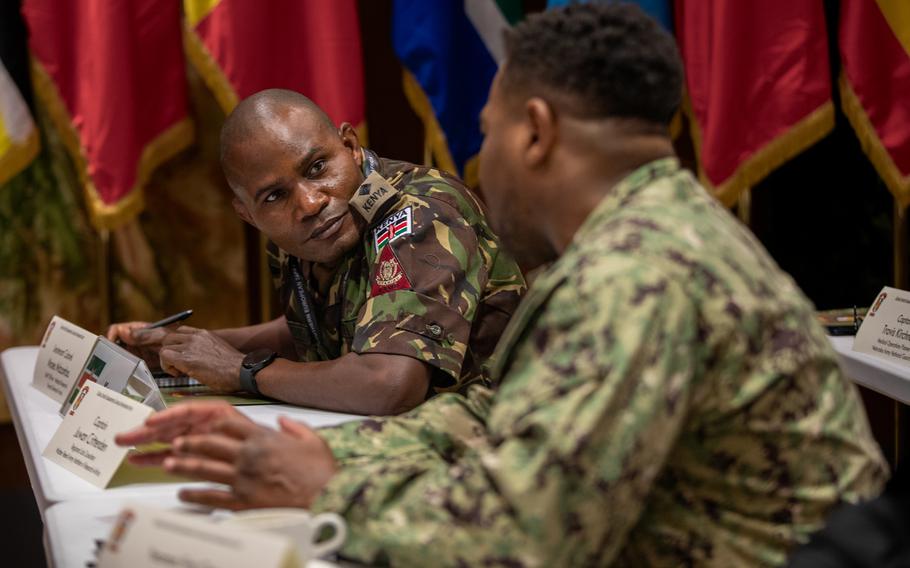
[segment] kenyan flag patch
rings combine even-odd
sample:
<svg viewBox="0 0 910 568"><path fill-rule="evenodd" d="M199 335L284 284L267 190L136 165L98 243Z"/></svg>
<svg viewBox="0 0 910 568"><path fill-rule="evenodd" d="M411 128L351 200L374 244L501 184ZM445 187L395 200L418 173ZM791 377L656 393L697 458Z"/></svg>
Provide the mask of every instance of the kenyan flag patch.
<svg viewBox="0 0 910 568"><path fill-rule="evenodd" d="M412 227L411 206L400 211L394 212L381 222L378 226L373 229L374 240L377 253L381 252L384 247L399 238L408 235L412 233Z"/></svg>

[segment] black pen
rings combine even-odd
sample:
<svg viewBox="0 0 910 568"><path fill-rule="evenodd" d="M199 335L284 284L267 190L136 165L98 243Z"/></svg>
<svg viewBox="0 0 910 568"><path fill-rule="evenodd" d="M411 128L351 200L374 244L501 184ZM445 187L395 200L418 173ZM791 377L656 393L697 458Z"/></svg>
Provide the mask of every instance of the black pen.
<svg viewBox="0 0 910 568"><path fill-rule="evenodd" d="M162 327L185 320L193 314L193 309L189 309L167 317L150 324L142 329L150 329Z"/></svg>

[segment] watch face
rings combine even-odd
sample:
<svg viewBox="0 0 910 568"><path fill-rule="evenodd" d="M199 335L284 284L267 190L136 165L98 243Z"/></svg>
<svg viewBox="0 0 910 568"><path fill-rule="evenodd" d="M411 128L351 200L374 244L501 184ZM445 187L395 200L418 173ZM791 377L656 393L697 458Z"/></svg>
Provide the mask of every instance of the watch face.
<svg viewBox="0 0 910 568"><path fill-rule="evenodd" d="M270 349L262 348L263 349L258 349L246 355L242 363L243 367L252 368L269 362L276 357L276 353Z"/></svg>

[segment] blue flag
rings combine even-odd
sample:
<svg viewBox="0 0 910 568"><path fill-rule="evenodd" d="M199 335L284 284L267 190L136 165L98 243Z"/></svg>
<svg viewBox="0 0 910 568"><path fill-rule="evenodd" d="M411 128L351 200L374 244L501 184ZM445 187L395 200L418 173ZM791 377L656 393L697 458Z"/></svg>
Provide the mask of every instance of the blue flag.
<svg viewBox="0 0 910 568"><path fill-rule="evenodd" d="M476 158L482 139L479 127L479 114L484 105L502 53L502 31L520 17L520 1L468 0L395 0L393 5L392 32L394 50L405 68L405 92L412 106L424 122L428 144L435 162L439 167L462 176L469 185L476 185Z"/></svg>

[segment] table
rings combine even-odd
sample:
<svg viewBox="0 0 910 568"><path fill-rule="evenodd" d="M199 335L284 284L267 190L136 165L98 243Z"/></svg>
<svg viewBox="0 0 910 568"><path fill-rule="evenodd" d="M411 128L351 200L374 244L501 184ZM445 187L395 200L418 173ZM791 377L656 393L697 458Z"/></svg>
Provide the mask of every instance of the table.
<svg viewBox="0 0 910 568"><path fill-rule="evenodd" d="M905 404L910 404L910 367L905 367L886 360L853 351L854 336L829 336L831 343L838 355L845 373L854 382Z"/></svg>
<svg viewBox="0 0 910 568"><path fill-rule="evenodd" d="M54 463L43 458L41 454L61 422L58 404L31 386L39 347L17 347L0 352L0 382L5 390L13 421L39 511L45 524L45 547L49 562L56 566L85 566L85 561L91 557L95 538L105 538L117 511L128 501L153 503L159 506L180 506L176 494L182 487L207 485L199 482L188 482L166 477L160 470L149 470L143 481L129 482L102 490L92 485ZM297 407L285 404L237 407L240 411L259 424L276 427L279 416L288 416L315 428L334 425L364 418L360 416ZM71 562L70 556L79 560L75 565Z"/></svg>

